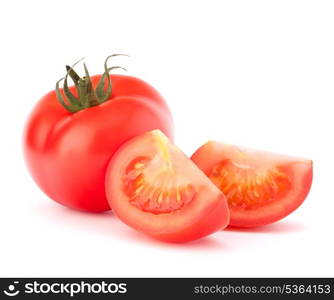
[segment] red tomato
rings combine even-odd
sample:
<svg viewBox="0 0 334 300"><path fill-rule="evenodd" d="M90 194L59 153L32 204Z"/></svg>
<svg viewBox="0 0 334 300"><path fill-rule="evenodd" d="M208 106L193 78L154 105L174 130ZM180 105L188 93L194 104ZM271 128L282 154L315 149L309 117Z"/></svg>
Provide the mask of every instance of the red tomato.
<svg viewBox="0 0 334 300"><path fill-rule="evenodd" d="M223 191L227 198L230 210L231 217L230 226L249 227L258 226L268 224L279 220L286 216L299 207L306 197L310 189L312 181L312 161L304 159L287 156L243 148L231 145L211 141L201 147L193 154L192 159L222 192Z"/></svg>
<svg viewBox="0 0 334 300"><path fill-rule="evenodd" d="M52 91L45 95L37 104L31 114L26 126L24 138L24 149L26 161L32 176L43 191L52 199L68 207L80 210L95 212L102 212L110 209L105 194L104 183L107 164L111 157L121 144L137 135L150 130L159 129L172 138L173 132L173 124L171 114L163 98L152 86L137 78L121 75L103 75L102 81L110 78L112 85L112 94L106 92L106 83L99 89L100 103L96 100L96 96L91 91L97 87L102 75L92 76L90 86L87 77L79 78L72 68L68 74L74 79L77 86L68 88L76 97L81 93L81 100L79 104L72 98L72 106L65 102L64 106L74 112L67 111L58 101L56 91ZM60 93L64 98L64 90L60 88Z"/></svg>
<svg viewBox="0 0 334 300"><path fill-rule="evenodd" d="M107 197L114 213L123 221L131 227L158 239L171 242L185 242L203 237L226 227L229 221L229 213L227 203L223 194L196 166L191 160L187 157L158 130L154 130L138 136L122 145L110 161L106 176L106 189Z"/></svg>

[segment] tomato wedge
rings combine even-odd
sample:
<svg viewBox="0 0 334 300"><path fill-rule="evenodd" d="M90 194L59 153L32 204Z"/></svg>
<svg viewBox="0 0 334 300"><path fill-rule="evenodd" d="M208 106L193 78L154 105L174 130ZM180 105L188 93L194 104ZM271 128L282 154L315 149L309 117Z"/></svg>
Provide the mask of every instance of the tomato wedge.
<svg viewBox="0 0 334 300"><path fill-rule="evenodd" d="M192 159L196 164L226 196L230 210L230 226L249 227L265 225L279 220L286 216L298 208L307 196L311 186L312 180L312 161L305 159L287 156L230 145L214 141L210 141L201 147L193 154Z"/></svg>
<svg viewBox="0 0 334 300"><path fill-rule="evenodd" d="M106 192L107 198L115 214L125 223L135 229L161 240L171 242L186 242L203 237L226 227L229 222L229 214L227 202L224 195L190 159L184 154L159 130L154 130L136 137L123 144L110 161L106 175Z"/></svg>

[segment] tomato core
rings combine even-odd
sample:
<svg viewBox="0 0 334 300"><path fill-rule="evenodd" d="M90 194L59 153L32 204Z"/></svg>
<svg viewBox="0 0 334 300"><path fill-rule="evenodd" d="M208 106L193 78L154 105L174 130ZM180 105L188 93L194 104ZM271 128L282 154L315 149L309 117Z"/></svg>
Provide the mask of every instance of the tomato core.
<svg viewBox="0 0 334 300"><path fill-rule="evenodd" d="M170 213L181 209L191 202L195 195L195 190L188 179L177 173L174 168L166 142L163 137L157 136L156 141L159 150L156 155L149 157L137 157L127 166L125 175L123 178L123 188L129 199L130 204L145 212L149 212L155 214Z"/></svg>

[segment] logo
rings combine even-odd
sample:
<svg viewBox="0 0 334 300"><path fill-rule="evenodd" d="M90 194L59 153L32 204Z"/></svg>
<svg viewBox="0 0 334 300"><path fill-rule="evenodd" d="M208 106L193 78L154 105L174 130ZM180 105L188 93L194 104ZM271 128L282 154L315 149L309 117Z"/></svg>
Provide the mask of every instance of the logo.
<svg viewBox="0 0 334 300"><path fill-rule="evenodd" d="M3 291L5 295L12 297L13 296L17 296L20 292L18 289L17 291L15 285L19 283L19 281L14 281L14 284L10 284L8 287L8 291L6 290Z"/></svg>
<svg viewBox="0 0 334 300"><path fill-rule="evenodd" d="M47 282L41 282L34 280L35 281L24 282L24 280L21 280L21 284L19 285L19 281L14 281L13 283L9 284L7 288L2 291L7 296L12 297L16 296L20 293L21 294L67 294L71 297L74 297L78 294L122 294L127 293L127 284L123 282L122 283L108 282L104 281L98 282L87 282L82 280L78 282L59 282L55 281Z"/></svg>

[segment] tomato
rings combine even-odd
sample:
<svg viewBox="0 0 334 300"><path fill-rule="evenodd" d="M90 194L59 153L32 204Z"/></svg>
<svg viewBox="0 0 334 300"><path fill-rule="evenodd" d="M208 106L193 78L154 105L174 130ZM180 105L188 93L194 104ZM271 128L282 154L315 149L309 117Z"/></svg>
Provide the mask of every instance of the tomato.
<svg viewBox="0 0 334 300"><path fill-rule="evenodd" d="M104 185L106 168L109 160L114 153L125 141L149 130L159 129L172 139L173 133L173 124L170 111L161 95L151 86L142 80L134 77L122 75L109 75L110 68L105 67L105 74L90 77L87 70L86 77L80 78L71 67L67 67L69 76L74 80L75 85L67 89L67 81L64 82L64 89L57 88L44 96L33 109L26 126L24 137L24 151L27 164L33 178L44 192L52 199L70 208L93 212L102 212L110 209L105 193Z"/></svg>
<svg viewBox="0 0 334 300"><path fill-rule="evenodd" d="M229 219L229 213L227 203L223 194L196 166L191 160L187 157L157 129L134 138L122 145L110 161L106 176L106 190L108 201L113 208L113 212L124 222L133 228L163 241L174 242L184 242L194 240L210 234L227 226Z"/></svg>
<svg viewBox="0 0 334 300"><path fill-rule="evenodd" d="M312 180L312 161L306 159L298 158L249 149L221 143L213 141L211 141L201 147L193 154L192 159L197 165L227 197L231 215L230 226L249 227L264 225L280 220L298 208L307 196L311 186Z"/></svg>

